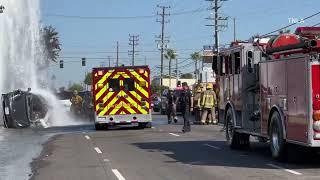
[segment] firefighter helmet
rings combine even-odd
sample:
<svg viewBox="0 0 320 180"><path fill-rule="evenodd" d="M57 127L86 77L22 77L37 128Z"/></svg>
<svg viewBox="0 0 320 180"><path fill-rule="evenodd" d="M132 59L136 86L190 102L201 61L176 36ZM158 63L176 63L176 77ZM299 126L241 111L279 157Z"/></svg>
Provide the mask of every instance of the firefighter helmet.
<svg viewBox="0 0 320 180"><path fill-rule="evenodd" d="M213 85L210 83L209 82L206 86L207 89L213 89Z"/></svg>

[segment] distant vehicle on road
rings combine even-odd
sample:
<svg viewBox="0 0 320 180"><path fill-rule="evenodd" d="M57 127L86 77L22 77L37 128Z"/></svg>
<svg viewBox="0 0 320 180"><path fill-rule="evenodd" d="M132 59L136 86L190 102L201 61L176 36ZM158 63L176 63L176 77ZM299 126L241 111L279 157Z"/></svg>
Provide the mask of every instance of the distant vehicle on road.
<svg viewBox="0 0 320 180"><path fill-rule="evenodd" d="M155 112L159 112L161 108L161 101L160 97L156 96L155 97L154 96L152 100L153 108L154 113Z"/></svg>
<svg viewBox="0 0 320 180"><path fill-rule="evenodd" d="M167 113L168 103L167 97L168 93L168 90L167 89L163 91L163 94L161 98L161 114L163 115ZM175 88L173 92L174 96L179 97L181 93L184 90L180 88ZM176 107L176 113L181 112L181 107L179 103L180 102L177 102Z"/></svg>
<svg viewBox="0 0 320 180"><path fill-rule="evenodd" d="M167 102L168 104L167 99L168 89L167 89L163 90L163 92L161 98L161 103L160 107L161 107L160 111L162 115L165 115L167 112Z"/></svg>

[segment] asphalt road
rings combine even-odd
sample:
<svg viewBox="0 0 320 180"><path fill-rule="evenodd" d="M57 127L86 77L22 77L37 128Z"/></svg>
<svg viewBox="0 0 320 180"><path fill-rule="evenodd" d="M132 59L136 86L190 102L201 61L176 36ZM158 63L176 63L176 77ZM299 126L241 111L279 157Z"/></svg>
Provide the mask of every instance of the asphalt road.
<svg viewBox="0 0 320 180"><path fill-rule="evenodd" d="M250 179L254 180L258 179L267 180L288 179L292 180L299 179L320 179L320 161L318 155L292 147L294 150L291 155L296 161L285 163L276 162L271 159L268 144L264 143L258 143L253 139L250 149L238 151L232 150L225 144L224 135L220 126L204 126L196 125L192 126L192 132L185 134L181 133L182 124L181 119L177 125L167 125L165 117L160 115L154 115L154 127L150 129L119 129L104 131L93 131L93 127L89 127L77 132L56 136L44 145L44 149L41 156L31 164L34 172L32 179L37 180L128 180L202 180L210 179L221 180L246 180Z"/></svg>

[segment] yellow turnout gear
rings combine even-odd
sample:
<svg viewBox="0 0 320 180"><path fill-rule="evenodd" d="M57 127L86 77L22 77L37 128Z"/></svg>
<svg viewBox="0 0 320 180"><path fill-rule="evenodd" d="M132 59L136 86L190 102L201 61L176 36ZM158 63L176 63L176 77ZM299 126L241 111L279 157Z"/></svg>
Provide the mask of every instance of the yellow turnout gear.
<svg viewBox="0 0 320 180"><path fill-rule="evenodd" d="M204 90L203 96L202 94L200 105L202 108L206 108L210 109L214 107L215 106L216 96L215 92L212 90L206 90L205 92Z"/></svg>

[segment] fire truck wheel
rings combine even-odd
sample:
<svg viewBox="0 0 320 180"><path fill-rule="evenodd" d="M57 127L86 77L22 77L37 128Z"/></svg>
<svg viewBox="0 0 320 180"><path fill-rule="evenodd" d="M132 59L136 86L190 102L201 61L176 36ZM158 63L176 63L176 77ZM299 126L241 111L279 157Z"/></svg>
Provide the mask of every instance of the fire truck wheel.
<svg viewBox="0 0 320 180"><path fill-rule="evenodd" d="M225 118L226 124L226 137L227 143L230 147L232 149L239 149L240 147L240 133L234 131L234 123L233 125L234 120L233 115L231 109L228 109L226 116L226 120Z"/></svg>
<svg viewBox="0 0 320 180"><path fill-rule="evenodd" d="M272 156L274 159L282 161L285 160L286 156L286 143L284 139L283 129L280 116L278 112L274 112L271 118L270 128L269 126L270 140L271 140L270 147L272 155Z"/></svg>

